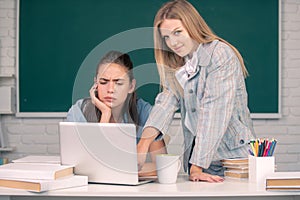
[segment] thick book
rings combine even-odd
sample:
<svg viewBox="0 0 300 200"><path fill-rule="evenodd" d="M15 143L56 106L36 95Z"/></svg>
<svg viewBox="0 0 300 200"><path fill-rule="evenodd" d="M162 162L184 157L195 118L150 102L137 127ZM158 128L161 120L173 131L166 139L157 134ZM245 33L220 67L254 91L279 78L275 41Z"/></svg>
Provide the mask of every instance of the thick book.
<svg viewBox="0 0 300 200"><path fill-rule="evenodd" d="M276 172L272 174L271 174L266 177L266 189L269 190L300 190L300 172Z"/></svg>
<svg viewBox="0 0 300 200"><path fill-rule="evenodd" d="M8 188L21 189L34 192L42 192L51 190L62 189L73 187L85 186L88 185L88 177L86 176L75 175L73 176L69 176L61 178L54 180L46 180L26 179L0 179L0 186Z"/></svg>
<svg viewBox="0 0 300 200"><path fill-rule="evenodd" d="M248 171L244 172L239 171L235 171L231 170L233 171L224 171L224 175L225 177L238 178L248 178Z"/></svg>
<svg viewBox="0 0 300 200"><path fill-rule="evenodd" d="M63 177L71 175L73 175L74 166L68 165L55 165L51 164L27 163L8 163L10 164L1 165L0 168L0 178L12 178L33 179L43 179L54 180Z"/></svg>

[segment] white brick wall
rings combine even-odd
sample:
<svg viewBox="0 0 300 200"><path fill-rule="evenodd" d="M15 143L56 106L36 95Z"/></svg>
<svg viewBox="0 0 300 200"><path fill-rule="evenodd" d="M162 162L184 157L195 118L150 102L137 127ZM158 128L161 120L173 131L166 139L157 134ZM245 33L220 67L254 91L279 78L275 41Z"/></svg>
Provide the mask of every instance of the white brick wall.
<svg viewBox="0 0 300 200"><path fill-rule="evenodd" d="M256 132L259 137L275 137L280 141L275 152L276 158L277 169L281 171L300 171L300 73L300 0L282 0L282 92L282 109L283 115L281 119L277 120L254 120L254 127ZM11 153L4 152L1 154L11 159L30 154L37 154L41 153L50 155L59 153L58 138L58 122L64 120L60 118L53 119L23 118L17 118L13 115L2 115L0 118L2 125L2 130L7 138L9 146L16 148ZM16 68L16 44L16 0L0 0L0 74L15 74ZM170 132L172 136L169 152L174 153L180 153L182 150L182 144L183 138L180 129L180 122L175 120ZM14 78L0 78L0 86L4 85L15 86L15 82Z"/></svg>

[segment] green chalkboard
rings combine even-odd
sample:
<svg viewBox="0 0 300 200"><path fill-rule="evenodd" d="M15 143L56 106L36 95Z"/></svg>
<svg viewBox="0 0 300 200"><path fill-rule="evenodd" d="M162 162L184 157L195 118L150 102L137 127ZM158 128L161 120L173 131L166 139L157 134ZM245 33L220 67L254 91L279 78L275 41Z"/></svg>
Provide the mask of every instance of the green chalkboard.
<svg viewBox="0 0 300 200"><path fill-rule="evenodd" d="M142 1L138 0L111 0L107 1L91 0L19 0L19 44L18 89L19 93L18 106L18 113L30 114L65 113L77 99L88 96L88 90L92 84L96 66L100 58L109 50L117 50L129 53L135 65L135 74L138 84L137 91L139 96L153 104L156 95L159 90L159 79L154 59L152 27L155 13L165 1L161 0ZM249 107L252 114L280 114L279 95L279 0L190 0L217 35L227 40L239 49L244 59L250 75L246 80L249 99Z"/></svg>

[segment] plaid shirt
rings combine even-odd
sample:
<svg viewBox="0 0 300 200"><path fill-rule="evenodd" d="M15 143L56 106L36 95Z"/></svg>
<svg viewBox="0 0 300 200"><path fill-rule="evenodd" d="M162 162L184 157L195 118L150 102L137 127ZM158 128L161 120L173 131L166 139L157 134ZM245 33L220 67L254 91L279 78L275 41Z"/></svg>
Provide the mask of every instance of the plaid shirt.
<svg viewBox="0 0 300 200"><path fill-rule="evenodd" d="M216 40L210 43L200 45L190 60L186 60L186 64L176 71L175 77L183 89L183 96L172 93L171 89L167 89L158 95L153 108L145 126L155 127L163 133L167 133L175 112L180 108L184 140L184 168L186 172L189 163L206 169L210 167L213 161L219 161L225 158L247 157L248 153L248 148L247 144L249 140L255 137L249 110L247 106L247 94L244 79L239 60L233 51L229 46L222 42ZM192 147L193 141L195 145Z"/></svg>

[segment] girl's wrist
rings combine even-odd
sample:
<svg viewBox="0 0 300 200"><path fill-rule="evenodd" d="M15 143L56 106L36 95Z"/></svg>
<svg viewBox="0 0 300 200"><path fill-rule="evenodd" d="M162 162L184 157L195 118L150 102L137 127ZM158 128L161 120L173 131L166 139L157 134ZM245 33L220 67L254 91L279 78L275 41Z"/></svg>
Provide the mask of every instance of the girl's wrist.
<svg viewBox="0 0 300 200"><path fill-rule="evenodd" d="M101 116L100 123L109 123L111 115L111 113L101 113Z"/></svg>
<svg viewBox="0 0 300 200"><path fill-rule="evenodd" d="M203 171L202 167L192 164L190 169L190 173L191 173L195 172L202 173Z"/></svg>

